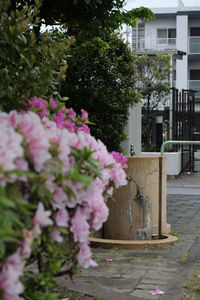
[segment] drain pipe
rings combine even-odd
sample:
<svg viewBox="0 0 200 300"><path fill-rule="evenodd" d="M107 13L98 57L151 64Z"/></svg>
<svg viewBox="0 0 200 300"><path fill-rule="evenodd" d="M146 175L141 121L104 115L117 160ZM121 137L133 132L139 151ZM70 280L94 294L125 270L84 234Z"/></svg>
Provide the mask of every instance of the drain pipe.
<svg viewBox="0 0 200 300"><path fill-rule="evenodd" d="M162 168L162 159L164 155L164 150L165 146L170 144L181 145L200 145L200 141L182 141L171 140L164 142L161 147L161 155L159 158L159 206L158 223L158 234L159 238L162 238Z"/></svg>

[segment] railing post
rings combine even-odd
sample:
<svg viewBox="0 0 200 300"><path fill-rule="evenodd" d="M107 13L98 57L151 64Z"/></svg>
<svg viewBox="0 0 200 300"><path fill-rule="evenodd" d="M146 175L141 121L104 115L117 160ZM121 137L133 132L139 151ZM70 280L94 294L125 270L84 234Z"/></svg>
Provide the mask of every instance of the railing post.
<svg viewBox="0 0 200 300"><path fill-rule="evenodd" d="M161 157L163 156L159 157L159 209L158 226L158 235L160 239L162 236L162 182L163 184L162 175L162 163L163 157Z"/></svg>

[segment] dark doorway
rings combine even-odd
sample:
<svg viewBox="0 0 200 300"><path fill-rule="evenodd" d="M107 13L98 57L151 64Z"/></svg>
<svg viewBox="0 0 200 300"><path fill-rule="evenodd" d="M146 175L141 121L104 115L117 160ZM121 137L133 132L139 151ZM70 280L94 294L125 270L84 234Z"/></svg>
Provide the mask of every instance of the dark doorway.
<svg viewBox="0 0 200 300"><path fill-rule="evenodd" d="M195 101L195 90L182 90L180 93L177 89L173 88L172 108L173 134L172 138L174 140L187 141L191 141L200 140L200 112L196 110ZM184 145L176 146L176 150L180 149L182 156L182 172L200 172L200 169L198 161L200 162L200 146Z"/></svg>

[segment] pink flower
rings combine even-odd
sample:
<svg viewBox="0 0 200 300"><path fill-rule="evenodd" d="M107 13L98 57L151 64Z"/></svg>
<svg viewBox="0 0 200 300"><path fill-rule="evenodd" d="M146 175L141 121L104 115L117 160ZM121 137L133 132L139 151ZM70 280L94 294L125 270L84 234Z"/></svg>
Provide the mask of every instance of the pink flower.
<svg viewBox="0 0 200 300"><path fill-rule="evenodd" d="M15 132L13 128L11 126L4 124L6 123L2 124L0 122L0 165L3 169L4 170L12 170L16 168L15 165L15 159L23 157L24 151L21 144L23 139L21 135L19 133Z"/></svg>
<svg viewBox="0 0 200 300"><path fill-rule="evenodd" d="M107 258L107 257L104 259L106 263L112 262L112 258Z"/></svg>
<svg viewBox="0 0 200 300"><path fill-rule="evenodd" d="M76 114L72 108L68 108L70 109L66 109L67 116L71 118L72 120L76 120L75 119Z"/></svg>
<svg viewBox="0 0 200 300"><path fill-rule="evenodd" d="M17 160L16 158L14 162L16 167L16 168L24 171L29 171L29 167L27 161L23 158L17 158Z"/></svg>
<svg viewBox="0 0 200 300"><path fill-rule="evenodd" d="M51 156L48 151L50 146L49 143L48 136L45 131L44 127L39 116L32 112L30 112L23 115L21 115L20 126L21 129L28 145L29 150L32 162L34 165L36 171L40 172L42 169L45 162L51 158Z"/></svg>
<svg viewBox="0 0 200 300"><path fill-rule="evenodd" d="M2 265L2 270L0 274L0 287L3 291L3 299L5 300L16 299L20 299L19 296L23 291L25 289L20 281L20 277L23 273L24 263L21 258L20 254L20 250L18 249L15 253L8 257L7 258Z"/></svg>
<svg viewBox="0 0 200 300"><path fill-rule="evenodd" d="M121 153L113 151L111 153L114 158L116 162L121 163L121 164L123 168L127 168L128 167L126 163L128 159L128 158Z"/></svg>
<svg viewBox="0 0 200 300"><path fill-rule="evenodd" d="M53 110L56 109L57 109L58 105L56 101L52 98L50 100L51 105Z"/></svg>
<svg viewBox="0 0 200 300"><path fill-rule="evenodd" d="M89 246L88 247L87 243L79 243L78 245L80 249L78 255L77 253L77 258L79 265L85 268L87 268L91 266L94 267L98 266L98 265L93 259L92 261L91 254L92 256Z"/></svg>
<svg viewBox="0 0 200 300"><path fill-rule="evenodd" d="M60 234L62 233L56 228L54 228L52 232L51 231L50 236L51 238L59 243L63 242L63 238Z"/></svg>
<svg viewBox="0 0 200 300"><path fill-rule="evenodd" d="M32 97L34 98L32 98L29 100L28 101L29 105L31 105L31 108L35 109L39 110L37 109L41 109L46 108L47 102L47 101L42 98Z"/></svg>
<svg viewBox="0 0 200 300"><path fill-rule="evenodd" d="M53 224L53 222L49 217L51 214L51 212L47 210L48 211L45 211L43 203L39 202L37 210L35 215L33 219L33 223L35 224L33 230L34 237L37 237L40 233L41 235L41 227L45 227Z"/></svg>
<svg viewBox="0 0 200 300"><path fill-rule="evenodd" d="M10 124L13 128L16 128L17 124L18 124L19 116L16 111L11 111L8 116L8 120Z"/></svg>
<svg viewBox="0 0 200 300"><path fill-rule="evenodd" d="M86 124L82 124L80 128L79 126L76 131L78 131L76 132L82 131L86 133L90 133L90 129L89 128Z"/></svg>
<svg viewBox="0 0 200 300"><path fill-rule="evenodd" d="M59 116L55 116L54 118L53 116L52 122L53 120L56 124L58 128L63 128L64 123L64 119L60 118Z"/></svg>
<svg viewBox="0 0 200 300"><path fill-rule="evenodd" d="M161 295L165 293L165 292L161 290L156 286L155 290L150 293L153 295L158 295L156 294Z"/></svg>
<svg viewBox="0 0 200 300"><path fill-rule="evenodd" d="M64 227L68 227L69 217L69 215L66 209L62 208L64 209L61 209L55 214L54 219L58 227L59 226Z"/></svg>
<svg viewBox="0 0 200 300"><path fill-rule="evenodd" d="M74 129L75 125L75 124L70 121L67 120L63 122L63 126L72 132L75 132L75 127Z"/></svg>
<svg viewBox="0 0 200 300"><path fill-rule="evenodd" d="M48 111L45 107L42 111L41 109L41 112L39 112L40 117L44 117L44 116L48 115Z"/></svg>
<svg viewBox="0 0 200 300"><path fill-rule="evenodd" d="M83 109L81 109L81 118L84 119L88 120L88 115L87 111L86 111Z"/></svg>
<svg viewBox="0 0 200 300"><path fill-rule="evenodd" d="M74 235L74 239L75 241L84 242L88 241L89 231L89 225L87 221L87 219L88 215L86 214L84 210L79 207L78 207L76 211L74 216L72 217L71 222L72 226L71 224L70 230L73 234Z"/></svg>
<svg viewBox="0 0 200 300"><path fill-rule="evenodd" d="M31 231L29 231L25 229L23 229L22 232L24 239L24 240L21 244L22 251L21 256L24 258L29 258L31 253L31 248L33 241L34 237L33 236L33 232Z"/></svg>
<svg viewBox="0 0 200 300"><path fill-rule="evenodd" d="M62 209L64 208L67 201L68 201L68 197L66 193L65 192L62 187L60 187L56 186L54 194L53 193L54 202L52 202L52 205L54 209Z"/></svg>
<svg viewBox="0 0 200 300"><path fill-rule="evenodd" d="M119 187L127 184L126 174L122 168L121 164L117 163L112 167L114 168L110 169L109 170L111 177L111 179L114 183L117 188Z"/></svg>
<svg viewBox="0 0 200 300"><path fill-rule="evenodd" d="M107 219L109 211L107 206L103 201L100 203L96 203L96 205L94 205L93 212L92 216L93 215L91 223L91 225L95 230L99 230L102 226L102 225Z"/></svg>

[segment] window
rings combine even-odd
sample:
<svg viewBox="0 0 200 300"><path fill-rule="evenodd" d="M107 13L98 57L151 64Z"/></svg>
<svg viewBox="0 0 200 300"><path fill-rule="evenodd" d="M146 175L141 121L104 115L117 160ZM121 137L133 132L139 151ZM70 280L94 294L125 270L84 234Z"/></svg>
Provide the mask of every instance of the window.
<svg viewBox="0 0 200 300"><path fill-rule="evenodd" d="M176 81L176 69L174 69L173 72L173 80Z"/></svg>
<svg viewBox="0 0 200 300"><path fill-rule="evenodd" d="M167 29L159 29L158 28L157 33L158 44L167 44Z"/></svg>
<svg viewBox="0 0 200 300"><path fill-rule="evenodd" d="M190 73L190 80L200 80L200 70L198 69L194 69L192 70L191 68Z"/></svg>
<svg viewBox="0 0 200 300"><path fill-rule="evenodd" d="M200 36L200 27L191 27L190 30L190 36Z"/></svg>
<svg viewBox="0 0 200 300"><path fill-rule="evenodd" d="M176 42L176 29L174 28L170 29L168 29L168 43L171 44L175 44Z"/></svg>
<svg viewBox="0 0 200 300"><path fill-rule="evenodd" d="M157 29L157 43L160 44L175 44L176 42L176 29L174 28L171 28L167 29Z"/></svg>

